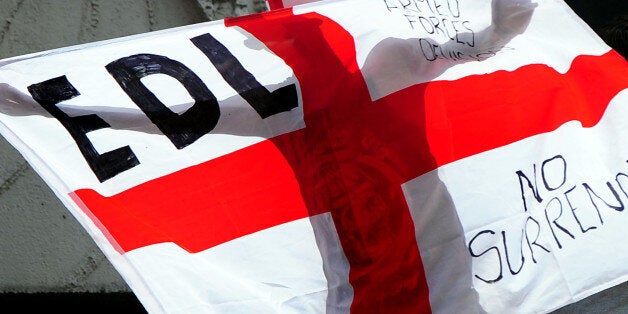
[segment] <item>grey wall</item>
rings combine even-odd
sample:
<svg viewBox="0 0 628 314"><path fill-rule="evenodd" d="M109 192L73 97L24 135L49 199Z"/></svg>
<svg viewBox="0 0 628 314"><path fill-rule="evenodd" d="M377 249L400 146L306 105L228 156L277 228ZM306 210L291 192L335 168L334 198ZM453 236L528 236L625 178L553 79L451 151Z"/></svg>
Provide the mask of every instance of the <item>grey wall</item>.
<svg viewBox="0 0 628 314"><path fill-rule="evenodd" d="M0 137L0 292L70 292L129 291L128 287L87 234L41 179L12 146ZM216 1L215 5L208 1L179 0L0 0L0 58L129 35L206 21L210 18L231 16L265 9L264 1L254 6L252 1Z"/></svg>
<svg viewBox="0 0 628 314"><path fill-rule="evenodd" d="M57 199L46 185L12 146L0 137L0 293L11 292L104 292L129 291L127 286L86 233ZM0 58L145 32L265 10L264 0L70 0L0 0ZM561 313L616 312L628 312L628 286L626 284L557 311Z"/></svg>

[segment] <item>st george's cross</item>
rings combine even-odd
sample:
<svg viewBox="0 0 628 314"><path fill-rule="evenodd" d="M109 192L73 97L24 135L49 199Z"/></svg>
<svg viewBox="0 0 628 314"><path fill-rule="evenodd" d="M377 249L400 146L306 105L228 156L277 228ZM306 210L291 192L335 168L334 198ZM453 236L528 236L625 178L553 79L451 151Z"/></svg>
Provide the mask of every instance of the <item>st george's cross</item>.
<svg viewBox="0 0 628 314"><path fill-rule="evenodd" d="M189 308L248 309L247 304L276 297L284 301L274 305L314 312L321 309L305 301L308 294L316 295L324 285L325 311L421 313L432 311L438 289L430 284L425 266L429 250L418 242L418 226L431 223L418 220L408 201L407 183L463 159L552 131L575 119L588 128L599 123L611 99L626 87L619 67L594 89L584 89L579 96L587 102L570 102L570 90L563 90L563 85L581 86L580 76L591 68L609 68L618 61L613 53L577 60L565 75L533 63L488 75L467 75L455 80L438 80L439 75L456 64L478 62L494 57L504 45L492 42L488 50L478 49L486 33L469 36L463 21L458 24L460 32L446 33L452 29L432 21L431 30L450 37L458 45L475 49L452 51L433 41L392 39L380 42L362 59L354 36L335 20L319 13L294 14L290 9L265 15L224 20L225 28L243 30L250 38L244 41L250 50L269 50L291 69L297 82L268 88L242 64L246 61L212 32L196 31L182 48L191 49L246 103L264 128L273 129L268 119L302 110L302 118L291 129L218 156L162 175L113 193L104 193L95 188L76 187L67 194L103 235L128 282L148 308L156 312L177 312ZM108 80L132 101L155 127L145 127L149 136L164 137L178 153L193 149L206 136L226 130L245 137L257 135L247 129L249 121L234 120L225 101L219 101L214 89L205 87L205 73L174 57L138 51L105 61ZM98 140L86 134L116 126L95 115L68 114L72 101L88 97L87 88L70 75L30 82L27 89L33 99L69 133L100 184L108 184L146 163L137 146L125 146L103 153L92 144ZM280 294L291 289L288 284L261 280L253 284L246 279L267 271L280 279L289 265L259 271L255 264L274 258L254 255L261 248L246 241L306 220L320 255L326 283L314 283L298 296ZM463 258L487 261L494 268L468 271L468 278L489 285L519 276L524 265L535 264L552 249L538 237L547 235L533 224L522 232L521 261L505 255L507 239L503 236L504 248L489 244L484 247L460 237L437 240L465 248ZM146 80L159 75L170 76L186 89L194 104L181 114L173 113ZM296 234L286 233L263 244L271 247L274 241L294 240L294 244L280 246L281 255L299 251ZM528 181L520 181L522 192L539 190L542 164L537 178L536 169L526 171ZM545 210L550 230L561 232L565 218ZM429 73L424 83L404 83L413 72ZM239 260L231 260L228 253L215 253L233 247L243 247ZM217 299L210 290L230 295L252 293L237 300ZM250 265L251 273L237 274L243 269L221 270L237 263ZM446 184L437 179L432 185L448 199ZM426 62L418 64L407 57L418 50ZM460 232L462 219L453 214L450 226ZM384 1L383 9L394 12L393 1ZM437 260L449 274L447 257ZM242 290L236 290L221 284L236 282ZM413 28L424 20L405 19ZM191 289L173 288L189 280ZM199 276L213 266L211 276ZM469 284L464 295L475 294ZM165 265L173 264L177 270L171 272ZM329 225L320 217L331 217ZM340 250L333 251L336 239ZM184 260L199 264L180 264ZM459 12L449 7L452 16Z"/></svg>

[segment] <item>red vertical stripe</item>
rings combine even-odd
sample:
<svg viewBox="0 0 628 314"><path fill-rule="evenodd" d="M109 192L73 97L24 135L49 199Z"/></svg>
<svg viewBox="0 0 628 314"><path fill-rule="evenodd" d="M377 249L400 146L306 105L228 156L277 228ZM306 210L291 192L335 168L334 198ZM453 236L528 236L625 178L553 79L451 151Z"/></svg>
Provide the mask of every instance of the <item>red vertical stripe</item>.
<svg viewBox="0 0 628 314"><path fill-rule="evenodd" d="M414 232L414 225L401 188L403 182L398 169L410 167L405 161L426 157L421 162L436 167L429 153L421 155L422 110L406 108L410 111L391 111L381 106L374 106L356 60L356 51L353 37L335 22L316 14L284 16L279 23L270 16L267 21L231 20L263 42L292 68L300 83L303 100L306 129L271 139L283 153L297 176L306 205L314 213L326 210L331 212L344 251L350 265L349 280L355 292L351 310L357 313L381 312L390 313L421 313L430 312L428 289ZM399 146L389 146L393 142L400 142Z"/></svg>

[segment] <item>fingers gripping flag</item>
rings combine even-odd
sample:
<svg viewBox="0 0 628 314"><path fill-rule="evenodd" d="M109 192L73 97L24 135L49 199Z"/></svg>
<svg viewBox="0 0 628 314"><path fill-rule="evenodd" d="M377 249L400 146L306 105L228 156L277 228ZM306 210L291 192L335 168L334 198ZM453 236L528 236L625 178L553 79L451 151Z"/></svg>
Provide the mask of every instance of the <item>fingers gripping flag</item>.
<svg viewBox="0 0 628 314"><path fill-rule="evenodd" d="M628 129L626 61L602 42L562 2L490 1L344 1L327 1L289 9L0 61L0 131L16 146L79 220L151 313L366 313L548 312L626 280L628 251L623 235L628 197L628 149L622 144Z"/></svg>
<svg viewBox="0 0 628 314"><path fill-rule="evenodd" d="M266 1L267 7L271 10L273 10L285 8L289 8L293 6L312 2L319 1L320 0L268 0Z"/></svg>

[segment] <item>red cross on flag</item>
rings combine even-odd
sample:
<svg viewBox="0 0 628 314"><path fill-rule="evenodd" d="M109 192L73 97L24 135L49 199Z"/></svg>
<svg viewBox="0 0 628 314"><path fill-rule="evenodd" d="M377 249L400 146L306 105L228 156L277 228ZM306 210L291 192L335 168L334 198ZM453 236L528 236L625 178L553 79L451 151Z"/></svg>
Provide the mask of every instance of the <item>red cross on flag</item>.
<svg viewBox="0 0 628 314"><path fill-rule="evenodd" d="M21 152L93 238L150 313L547 313L627 280L628 168L628 63L600 39L562 1L492 0L344 0L319 2L293 8L35 54L0 61L0 132Z"/></svg>

